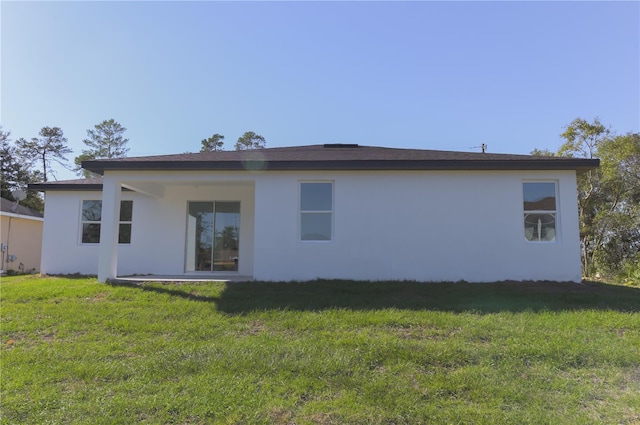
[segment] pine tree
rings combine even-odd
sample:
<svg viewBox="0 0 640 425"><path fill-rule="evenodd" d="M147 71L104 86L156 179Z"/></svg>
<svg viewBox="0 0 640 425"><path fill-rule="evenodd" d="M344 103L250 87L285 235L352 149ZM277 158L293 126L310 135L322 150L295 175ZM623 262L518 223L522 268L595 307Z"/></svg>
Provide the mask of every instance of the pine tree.
<svg viewBox="0 0 640 425"><path fill-rule="evenodd" d="M129 140L123 137L123 133L127 130L113 119L108 119L94 126L94 129L87 130L87 137L82 141L89 149L83 150L81 154L73 160L76 166L75 171L86 178L92 177L94 174L81 168L82 161L103 158L120 158L125 157L130 148L126 146Z"/></svg>

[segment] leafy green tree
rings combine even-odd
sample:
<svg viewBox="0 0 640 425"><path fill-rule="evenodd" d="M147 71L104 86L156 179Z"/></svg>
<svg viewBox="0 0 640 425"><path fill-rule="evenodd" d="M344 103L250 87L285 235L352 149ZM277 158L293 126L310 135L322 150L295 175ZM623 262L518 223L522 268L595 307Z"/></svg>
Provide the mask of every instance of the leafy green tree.
<svg viewBox="0 0 640 425"><path fill-rule="evenodd" d="M601 143L609 137L611 133L610 129L604 126L596 116L592 124L581 118L574 119L560 136L567 141L561 147L558 152L558 156L587 158L591 159L595 157Z"/></svg>
<svg viewBox="0 0 640 425"><path fill-rule="evenodd" d="M595 257L602 248L607 229L601 213L602 207L606 202L606 191L602 183L602 169L594 169L579 175L577 179L581 245L582 245L582 260L583 272L588 276L596 273ZM558 151L558 156L587 158L591 159L597 156L598 147L610 136L610 130L603 125L596 117L592 123L580 118L576 118L568 125L560 136L566 140Z"/></svg>
<svg viewBox="0 0 640 425"><path fill-rule="evenodd" d="M601 168L579 174L577 178L581 244L583 272L588 276L598 274L614 277L626 270L628 274L640 272L638 261L640 257L640 134L633 133L617 136L597 118L590 122L578 117L570 123L561 135L566 140L558 151L557 156L588 158L601 158ZM551 151L535 149L531 154L544 155L553 155Z"/></svg>
<svg viewBox="0 0 640 425"><path fill-rule="evenodd" d="M130 149L126 146L129 140L123 137L124 132L128 130L113 119L108 119L94 126L94 129L87 130L87 137L82 141L89 149L84 149L81 154L73 160L76 166L75 171L86 178L94 176L94 174L81 168L82 161L100 158L120 158L125 157Z"/></svg>
<svg viewBox="0 0 640 425"><path fill-rule="evenodd" d="M18 181L23 180L27 172L24 166L16 160L15 149L10 143L10 132L4 132L0 126L0 189L2 198L14 200L10 192L16 188Z"/></svg>
<svg viewBox="0 0 640 425"><path fill-rule="evenodd" d="M640 133L626 133L628 134L613 137L603 141L598 150L598 154L601 159L601 180L606 196L606 209L599 210L599 216L605 224L607 231L603 237L603 249L595 254L595 261L606 274L619 274L626 269L640 272L640 202Z"/></svg>
<svg viewBox="0 0 640 425"><path fill-rule="evenodd" d="M217 133L207 139L203 139L201 142L202 146L200 152L205 152L218 151L223 150L224 140L224 136Z"/></svg>
<svg viewBox="0 0 640 425"><path fill-rule="evenodd" d="M244 133L241 137L239 137L235 145L235 150L261 149L266 147L266 141L264 137L255 133L250 131Z"/></svg>
<svg viewBox="0 0 640 425"><path fill-rule="evenodd" d="M42 212L44 207L43 201L39 193L31 190L27 190L27 185L41 180L41 175L37 172L31 171L25 162L21 161L16 149L10 142L10 132L4 132L0 126L0 193L2 197L11 201L17 201L13 196L13 191L18 189L25 190L27 194L27 198L19 202L23 205L38 211Z"/></svg>
<svg viewBox="0 0 640 425"><path fill-rule="evenodd" d="M530 152L531 155L538 156L556 156L556 153L547 149L538 149L536 148Z"/></svg>
<svg viewBox="0 0 640 425"><path fill-rule="evenodd" d="M17 151L19 155L23 157L30 167L35 166L37 164L42 167L42 178L45 183L50 175L55 177L54 171L52 167L52 163L57 163L66 168L67 158L64 156L72 151L68 146L62 130L58 127L44 127L40 130L39 137L28 140L21 138L16 141Z"/></svg>
<svg viewBox="0 0 640 425"><path fill-rule="evenodd" d="M628 133L604 141L598 151L603 163L602 169L607 178L612 178L619 176L626 190L630 191L634 194L639 195L636 191L640 190L638 184L640 181L640 133Z"/></svg>

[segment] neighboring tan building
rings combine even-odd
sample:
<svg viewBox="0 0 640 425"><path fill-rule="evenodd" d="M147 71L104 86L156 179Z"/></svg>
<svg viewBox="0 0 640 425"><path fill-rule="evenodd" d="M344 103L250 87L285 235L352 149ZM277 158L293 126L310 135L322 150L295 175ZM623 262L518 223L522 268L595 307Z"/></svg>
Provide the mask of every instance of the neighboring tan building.
<svg viewBox="0 0 640 425"><path fill-rule="evenodd" d="M42 272L97 274L100 281L136 274L212 278L226 276L278 281L328 279L447 281L552 280L581 281L581 269L576 174L597 167L599 160L553 157L385 148L342 144L319 145L83 161L83 168L104 176L100 179L48 182L29 186L46 193Z"/></svg>
<svg viewBox="0 0 640 425"><path fill-rule="evenodd" d="M27 273L40 271L42 244L43 225L44 219L41 213L4 198L0 198L1 202L0 221L0 239L1 258L0 269L4 272L10 270Z"/></svg>

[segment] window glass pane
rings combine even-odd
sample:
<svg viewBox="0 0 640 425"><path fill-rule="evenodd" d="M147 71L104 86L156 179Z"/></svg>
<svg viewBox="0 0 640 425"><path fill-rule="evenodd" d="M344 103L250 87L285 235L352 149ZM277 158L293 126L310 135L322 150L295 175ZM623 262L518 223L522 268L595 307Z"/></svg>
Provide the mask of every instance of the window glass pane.
<svg viewBox="0 0 640 425"><path fill-rule="evenodd" d="M213 271L238 271L239 245L240 202L215 202L214 233L214 258Z"/></svg>
<svg viewBox="0 0 640 425"><path fill-rule="evenodd" d="M537 182L535 183L523 183L524 205L524 210L529 211L535 210L554 211L556 210L555 194L555 183L549 182L550 183Z"/></svg>
<svg viewBox="0 0 640 425"><path fill-rule="evenodd" d="M301 183L301 202L300 211L332 211L332 183Z"/></svg>
<svg viewBox="0 0 640 425"><path fill-rule="evenodd" d="M218 213L239 213L240 211L240 203L238 202L222 202L218 201L216 202L215 203L215 212Z"/></svg>
<svg viewBox="0 0 640 425"><path fill-rule="evenodd" d="M82 206L82 221L101 221L101 200L84 200Z"/></svg>
<svg viewBox="0 0 640 425"><path fill-rule="evenodd" d="M132 201L121 201L120 208L120 221L132 221Z"/></svg>
<svg viewBox="0 0 640 425"><path fill-rule="evenodd" d="M83 226L82 239L82 243L100 243L100 224L90 224L84 223Z"/></svg>
<svg viewBox="0 0 640 425"><path fill-rule="evenodd" d="M121 244L130 244L131 242L131 225L132 224L129 223L125 224L120 224L119 227L119 238L118 243Z"/></svg>
<svg viewBox="0 0 640 425"><path fill-rule="evenodd" d="M331 240L331 229L332 213L301 213L301 240Z"/></svg>
<svg viewBox="0 0 640 425"><path fill-rule="evenodd" d="M213 237L213 227L214 223L213 202L189 202L188 207L188 234L187 271L212 271Z"/></svg>
<svg viewBox="0 0 640 425"><path fill-rule="evenodd" d="M556 237L556 218L555 214L524 214L524 220L525 238L530 241L555 241Z"/></svg>

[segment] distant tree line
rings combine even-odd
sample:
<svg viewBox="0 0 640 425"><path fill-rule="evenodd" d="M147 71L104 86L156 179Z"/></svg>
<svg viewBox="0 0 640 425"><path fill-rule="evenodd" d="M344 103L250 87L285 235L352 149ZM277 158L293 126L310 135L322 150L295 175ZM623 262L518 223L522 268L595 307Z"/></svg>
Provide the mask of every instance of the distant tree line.
<svg viewBox="0 0 640 425"><path fill-rule="evenodd" d="M21 204L29 207L38 211L43 211L44 206L42 198L37 192L31 191L26 191L26 187L29 183L48 181L53 174L52 163L64 164L66 160L65 155L71 152L67 145L67 140L59 127L43 127L37 136L27 140L19 137L12 145L9 131L4 132L0 126L0 152L1 170L0 191L3 198L16 201L13 195L14 191L18 189L25 190L27 195L26 199L22 200Z"/></svg>
<svg viewBox="0 0 640 425"><path fill-rule="evenodd" d="M127 146L129 139L123 136L127 129L113 119L107 119L87 130L87 137L82 141L86 147L73 161L74 166L70 166L66 156L72 152L68 145L68 140L60 127L43 127L36 137L28 139L22 138L12 141L11 131L4 131L0 125L0 191L3 198L16 201L13 194L16 189L24 190L27 194L26 199L19 201L23 205L42 212L45 204L39 192L27 190L28 184L49 181L56 178L54 167L56 164L72 171L85 178L98 177L89 171L82 168L82 161L97 159L126 157L129 150ZM235 150L260 149L266 146L266 138L249 130L239 137L235 145ZM221 151L224 145L224 136L216 133L209 138L202 140L201 152Z"/></svg>
<svg viewBox="0 0 640 425"><path fill-rule="evenodd" d="M577 175L579 215L583 273L587 276L615 279L634 284L640 284L640 133L627 133L619 136L597 118L590 122L581 118L575 118L565 129L561 136L565 141L556 152L545 149L535 149L531 154L583 158L600 158L601 164L599 168Z"/></svg>
<svg viewBox="0 0 640 425"><path fill-rule="evenodd" d="M95 125L93 129L87 130L87 138L82 141L87 146L78 157L74 158L75 167L70 167L66 156L72 152L62 129L58 127L43 127L37 136L30 139L20 138L12 143L10 131L3 131L0 126L0 148L1 172L0 191L3 198L16 201L13 194L16 189L26 190L27 197L19 203L38 211L43 211L44 207L43 200L38 192L27 190L27 185L31 183L46 182L55 177L54 164L58 164L64 168L69 169L86 178L93 176L90 172L81 168L81 161L99 158L113 158L124 157L128 151L126 145L129 140L122 137L123 133L127 130L114 120L110 119Z"/></svg>

